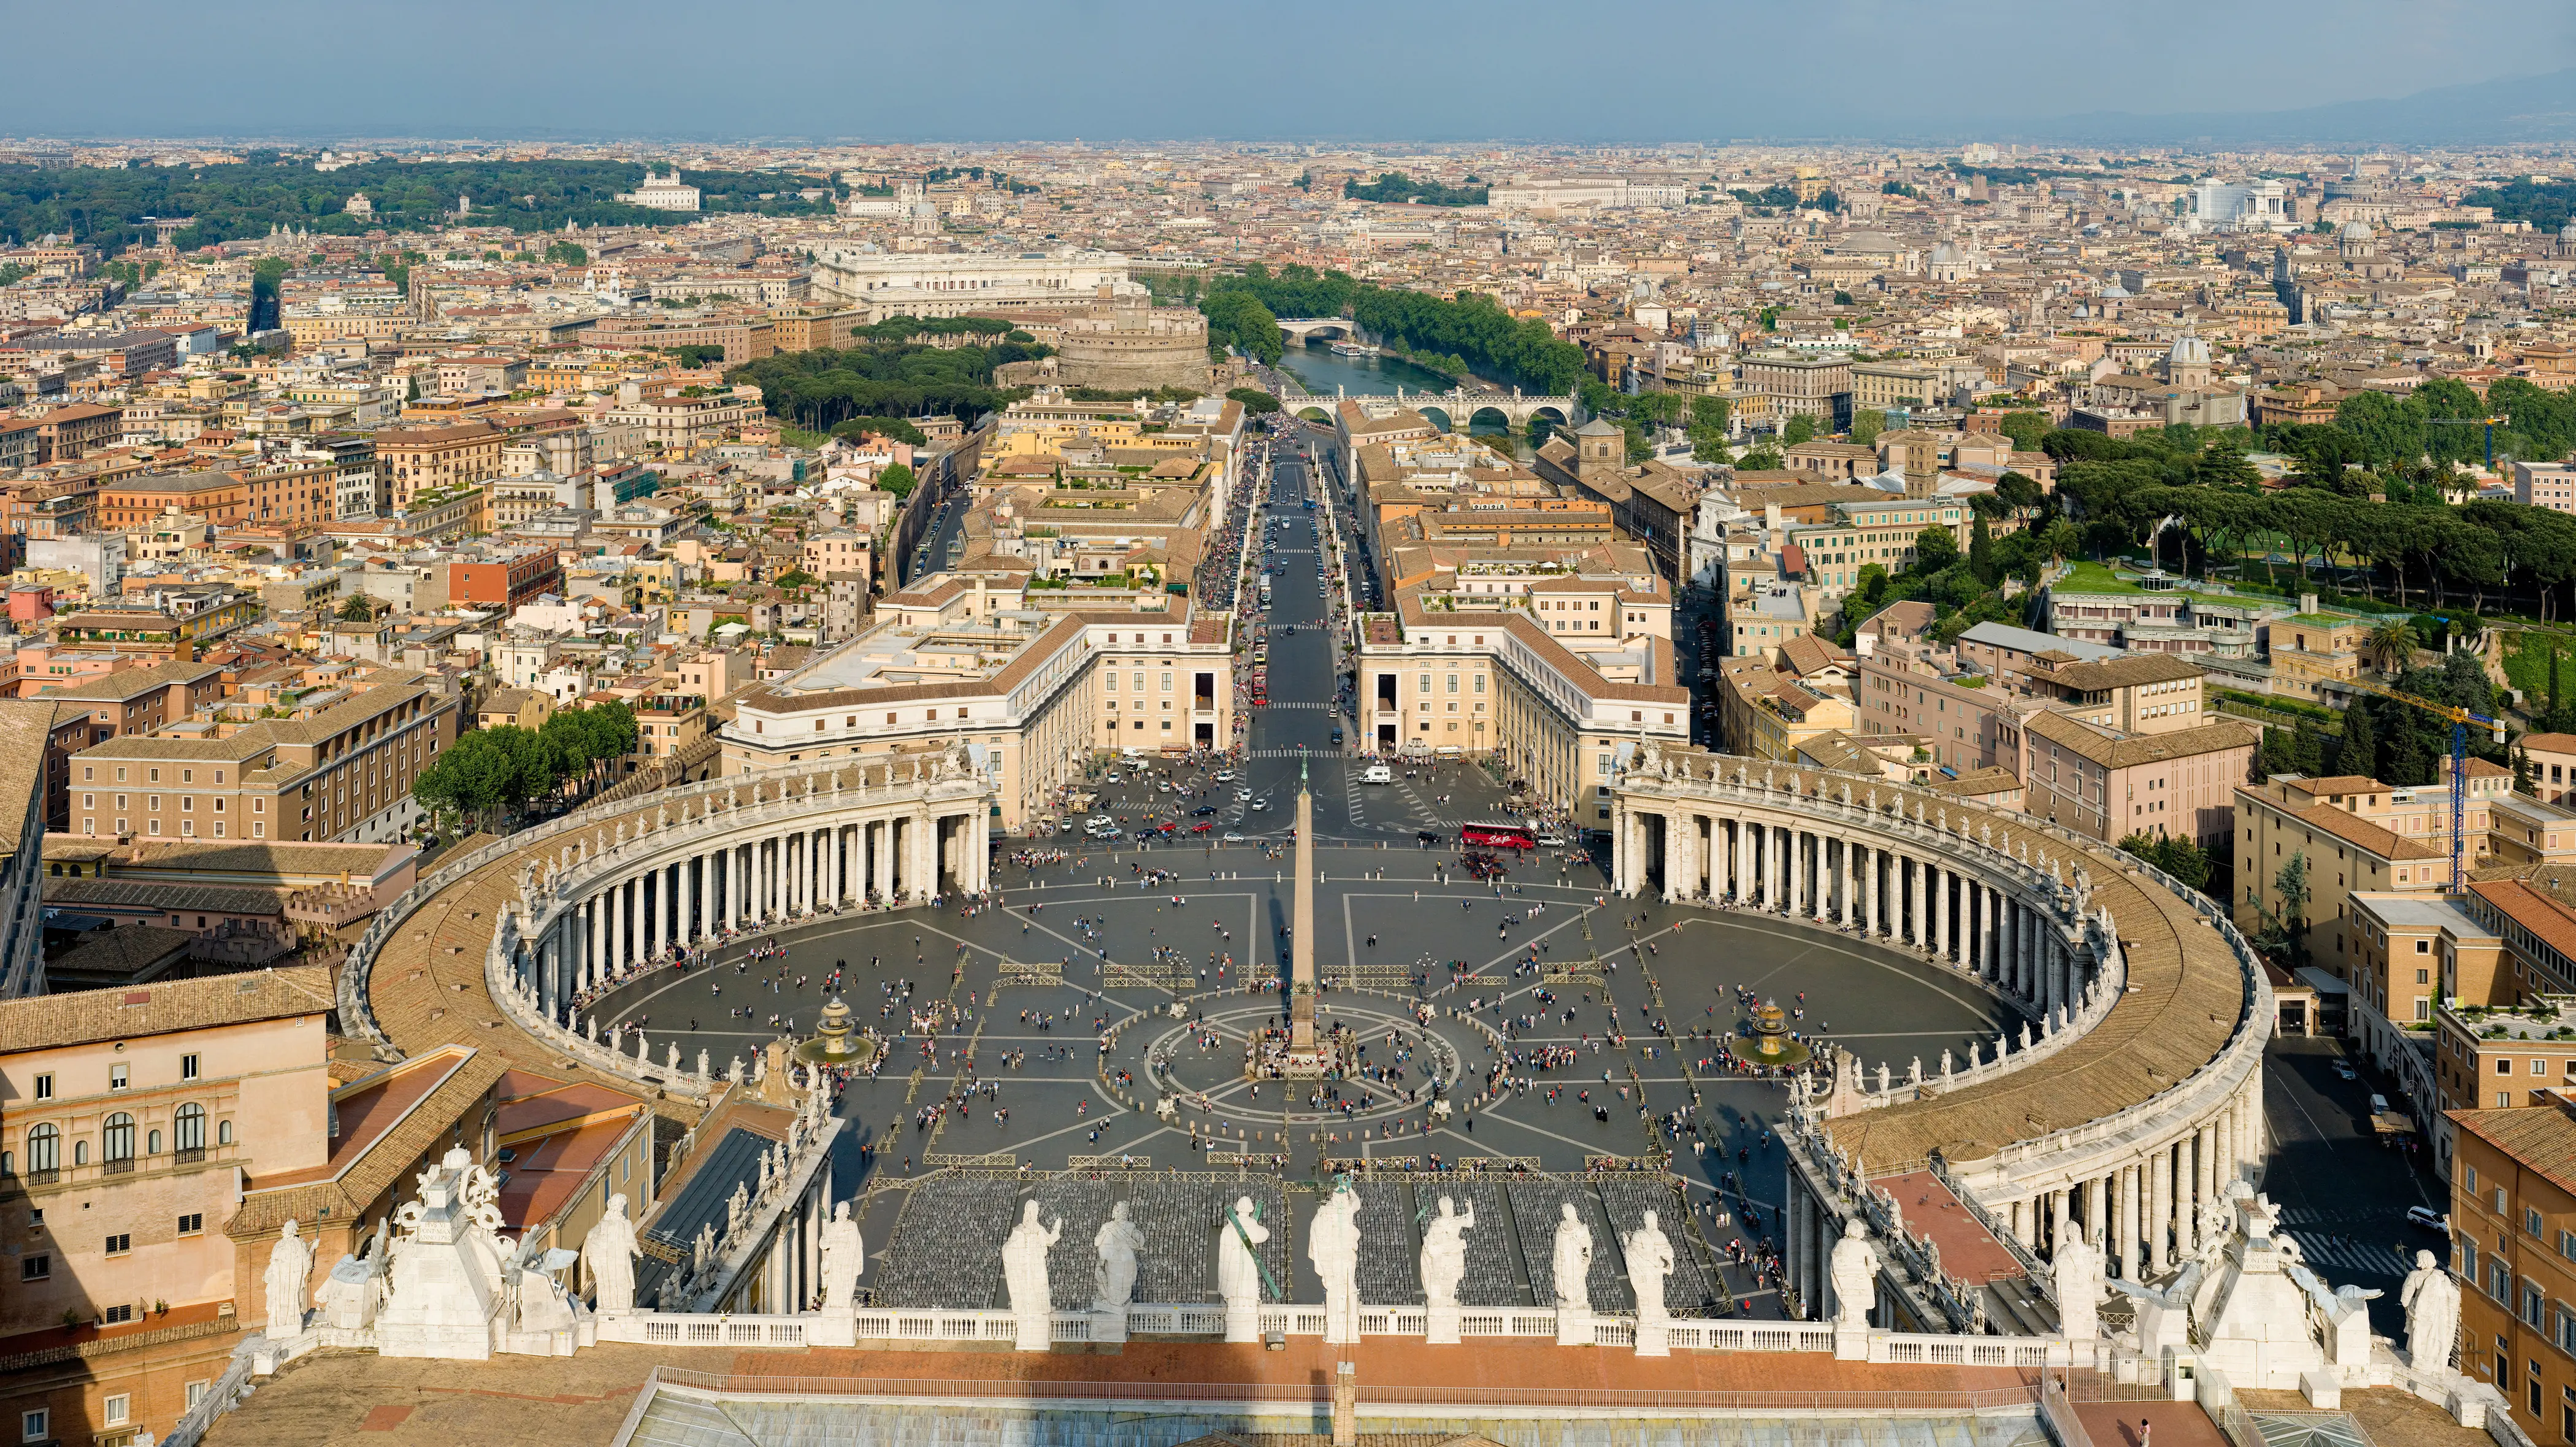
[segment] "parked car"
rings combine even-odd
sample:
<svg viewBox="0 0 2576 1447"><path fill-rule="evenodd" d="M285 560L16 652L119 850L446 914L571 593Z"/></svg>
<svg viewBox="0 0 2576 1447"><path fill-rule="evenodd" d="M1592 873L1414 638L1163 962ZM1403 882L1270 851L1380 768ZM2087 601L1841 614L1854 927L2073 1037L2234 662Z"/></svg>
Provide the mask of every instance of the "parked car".
<svg viewBox="0 0 2576 1447"><path fill-rule="evenodd" d="M1207 834L1212 832L1214 826L1210 823L1202 822L1193 826L1189 832L1193 834Z"/></svg>
<svg viewBox="0 0 2576 1447"><path fill-rule="evenodd" d="M1201 806L1191 811L1192 817L1205 817L1210 816L1218 812L1216 806Z"/></svg>
<svg viewBox="0 0 2576 1447"><path fill-rule="evenodd" d="M2419 1205L2408 1208L2405 1214L2408 1225L2427 1231L2440 1234L2446 1237L2450 1235L2450 1227L2447 1215L2426 1206Z"/></svg>

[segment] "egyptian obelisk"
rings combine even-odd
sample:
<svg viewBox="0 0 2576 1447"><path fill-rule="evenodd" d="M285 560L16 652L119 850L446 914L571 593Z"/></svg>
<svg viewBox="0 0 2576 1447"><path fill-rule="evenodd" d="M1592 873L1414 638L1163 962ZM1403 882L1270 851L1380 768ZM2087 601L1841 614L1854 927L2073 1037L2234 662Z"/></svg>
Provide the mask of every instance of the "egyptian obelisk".
<svg viewBox="0 0 2576 1447"><path fill-rule="evenodd" d="M1315 1016L1318 979L1315 957L1315 881L1313 809L1306 764L1302 759L1296 809L1295 865L1297 874L1293 902L1290 990L1290 1056L1311 1058L1316 1048Z"/></svg>

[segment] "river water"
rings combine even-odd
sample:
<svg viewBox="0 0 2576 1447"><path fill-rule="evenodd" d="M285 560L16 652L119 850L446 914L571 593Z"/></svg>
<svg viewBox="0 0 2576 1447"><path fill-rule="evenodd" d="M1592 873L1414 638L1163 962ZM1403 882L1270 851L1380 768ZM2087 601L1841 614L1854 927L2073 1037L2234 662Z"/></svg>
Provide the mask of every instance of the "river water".
<svg viewBox="0 0 2576 1447"><path fill-rule="evenodd" d="M1388 395L1400 386L1406 393L1447 391L1454 383L1447 377L1392 355L1352 357L1334 355L1325 341L1319 340L1304 346L1290 345L1278 366L1295 377L1315 396L1330 398L1339 387L1355 395ZM1489 417L1483 425L1470 428L1477 435L1510 431ZM1468 385L1507 392L1509 387L1470 377Z"/></svg>

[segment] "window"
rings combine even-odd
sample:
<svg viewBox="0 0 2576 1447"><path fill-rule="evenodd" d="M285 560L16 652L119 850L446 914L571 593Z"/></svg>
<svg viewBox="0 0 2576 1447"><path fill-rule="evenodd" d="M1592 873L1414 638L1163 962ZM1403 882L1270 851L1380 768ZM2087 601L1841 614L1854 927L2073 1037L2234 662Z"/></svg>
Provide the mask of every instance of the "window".
<svg viewBox="0 0 2576 1447"><path fill-rule="evenodd" d="M133 1320L133 1307L128 1303L105 1308L101 1314L102 1325L111 1325L128 1323Z"/></svg>
<svg viewBox="0 0 2576 1447"><path fill-rule="evenodd" d="M105 1426L113 1427L127 1424L130 1414L130 1394L120 1393L104 1397L102 1408Z"/></svg>
<svg viewBox="0 0 2576 1447"><path fill-rule="evenodd" d="M103 1161L112 1164L119 1161L131 1161L135 1152L135 1125L132 1115L122 1112L109 1115L102 1126L101 1137Z"/></svg>
<svg viewBox="0 0 2576 1447"><path fill-rule="evenodd" d="M225 1120L218 1123L217 1144L228 1146L234 1143L234 1134L233 1125L230 1120Z"/></svg>
<svg viewBox="0 0 2576 1447"><path fill-rule="evenodd" d="M131 1250L131 1240L130 1233L117 1233L106 1236L104 1240L104 1251L106 1255L115 1256L126 1254Z"/></svg>
<svg viewBox="0 0 2576 1447"><path fill-rule="evenodd" d="M173 1119L174 1145L184 1160L194 1154L201 1155L204 1144L205 1111L201 1104L190 1102L179 1107Z"/></svg>
<svg viewBox="0 0 2576 1447"><path fill-rule="evenodd" d="M41 1101L55 1098L55 1079L52 1073L48 1072L36 1076L34 1084L34 1098Z"/></svg>
<svg viewBox="0 0 2576 1447"><path fill-rule="evenodd" d="M186 1213L177 1217L176 1230L179 1236L188 1236L203 1234L203 1213Z"/></svg>
<svg viewBox="0 0 2576 1447"><path fill-rule="evenodd" d="M2526 1206L2524 1222L2527 1233L2536 1238L2540 1238L2544 1236L2542 1213L2535 1208Z"/></svg>
<svg viewBox="0 0 2576 1447"><path fill-rule="evenodd" d="M130 1081L130 1067L124 1064L111 1065L109 1076L109 1090L120 1091L128 1088Z"/></svg>
<svg viewBox="0 0 2576 1447"><path fill-rule="evenodd" d="M33 1443L45 1441L50 1437L50 1418L48 1409L32 1409L21 1411L22 1442Z"/></svg>
<svg viewBox="0 0 2576 1447"><path fill-rule="evenodd" d="M181 1056L180 1077L181 1081L194 1081L200 1078L200 1056L194 1052Z"/></svg>
<svg viewBox="0 0 2576 1447"><path fill-rule="evenodd" d="M50 1254L32 1254L21 1258L21 1282L30 1282L50 1279Z"/></svg>

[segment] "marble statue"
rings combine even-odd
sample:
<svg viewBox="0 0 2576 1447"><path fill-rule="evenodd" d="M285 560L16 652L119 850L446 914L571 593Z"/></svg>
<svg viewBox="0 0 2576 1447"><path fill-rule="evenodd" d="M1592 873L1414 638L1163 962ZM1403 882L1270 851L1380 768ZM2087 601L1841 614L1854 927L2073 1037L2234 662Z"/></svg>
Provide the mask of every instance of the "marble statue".
<svg viewBox="0 0 2576 1447"><path fill-rule="evenodd" d="M1677 1265L1671 1240L1660 1229L1657 1211L1644 1211L1640 1227L1624 1236L1621 1243L1636 1304L1636 1350L1639 1356L1660 1356L1669 1354L1669 1317L1665 1296L1665 1281Z"/></svg>
<svg viewBox="0 0 2576 1447"><path fill-rule="evenodd" d="M1866 1328L1875 1305L1878 1263L1875 1249L1871 1246L1866 1225L1857 1218L1847 1221L1843 1237L1831 1252L1829 1274L1835 1301L1834 1321L1837 1328Z"/></svg>
<svg viewBox="0 0 2576 1447"><path fill-rule="evenodd" d="M1308 1229L1308 1256L1322 1285L1325 1301L1325 1340L1327 1344L1356 1344L1358 1340L1356 1271L1361 1235L1357 1220L1359 1201L1354 1187L1344 1178L1319 1207Z"/></svg>
<svg viewBox="0 0 2576 1447"><path fill-rule="evenodd" d="M1558 1321L1558 1340L1560 1345L1591 1345L1593 1341L1588 1276L1594 1248L1593 1237L1572 1202L1563 1202L1553 1238L1551 1256L1553 1288Z"/></svg>
<svg viewBox="0 0 2576 1447"><path fill-rule="evenodd" d="M833 1217L823 1228L820 1239L823 1306L826 1311L840 1312L855 1310L857 1279L864 1267L864 1246L848 1200L836 1204Z"/></svg>
<svg viewBox="0 0 2576 1447"><path fill-rule="evenodd" d="M317 1294L323 1325L342 1330L370 1329L383 1299L383 1278L377 1268L381 1261L380 1255L364 1259L346 1253L332 1269Z"/></svg>
<svg viewBox="0 0 2576 1447"><path fill-rule="evenodd" d="M2460 1315L2459 1287L2431 1251L2418 1250L2414 1267L2400 1287L2400 1302L2406 1314L2408 1357L2417 1372L2448 1373L2457 1338Z"/></svg>
<svg viewBox="0 0 2576 1447"><path fill-rule="evenodd" d="M1217 1227L1216 1253L1218 1291L1227 1313L1226 1340L1230 1342L1251 1342L1259 1339L1259 1308L1263 1288L1262 1271L1254 1250L1270 1239L1270 1231L1259 1221L1252 1198L1243 1195Z"/></svg>
<svg viewBox="0 0 2576 1447"><path fill-rule="evenodd" d="M1132 1301L1139 1270L1139 1257L1145 1244L1144 1232L1130 1219L1130 1204L1122 1200L1113 1205L1111 1214L1095 1233L1094 1246L1098 1258L1095 1270L1095 1310L1122 1314Z"/></svg>
<svg viewBox="0 0 2576 1447"><path fill-rule="evenodd" d="M1427 1304L1435 1311L1458 1306L1457 1294L1464 1275L1466 1250L1462 1234L1477 1225L1472 1205L1464 1215L1459 1215L1453 1198L1444 1194L1438 1200L1436 1214L1425 1224L1418 1266Z"/></svg>
<svg viewBox="0 0 2576 1447"><path fill-rule="evenodd" d="M1047 1253L1061 1235L1062 1224L1060 1218L1051 1226L1040 1223L1038 1202L1025 1202L1021 1220L1002 1244L1002 1262L1010 1309L1015 1319L1017 1349L1047 1351L1051 1339L1052 1303L1048 1288Z"/></svg>
<svg viewBox="0 0 2576 1447"><path fill-rule="evenodd" d="M2080 1228L2062 1222L2064 1232L2052 1263L2054 1288L2061 1332L2072 1341L2089 1341L2099 1333L2098 1307L2104 1290L2105 1265L2102 1252L2088 1240Z"/></svg>
<svg viewBox="0 0 2576 1447"><path fill-rule="evenodd" d="M597 1310L600 1315L624 1314L635 1309L634 1259L641 1253L634 1227L627 1214L628 1198L622 1193L614 1193L607 1201L604 1214L585 1237L581 1255L592 1285Z"/></svg>
<svg viewBox="0 0 2576 1447"><path fill-rule="evenodd" d="M301 1237L298 1222L290 1217L283 1224L279 1240L273 1245L264 1275L267 1309L266 1336L273 1342L282 1342L301 1334L308 1295L307 1284L314 1254L312 1244Z"/></svg>

